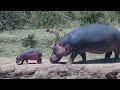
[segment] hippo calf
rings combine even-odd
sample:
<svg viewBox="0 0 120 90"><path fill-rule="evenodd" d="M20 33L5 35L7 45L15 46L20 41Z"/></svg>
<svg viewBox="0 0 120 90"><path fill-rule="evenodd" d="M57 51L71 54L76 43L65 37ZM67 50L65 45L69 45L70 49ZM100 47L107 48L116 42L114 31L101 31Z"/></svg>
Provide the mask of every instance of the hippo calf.
<svg viewBox="0 0 120 90"><path fill-rule="evenodd" d="M42 54L38 49L32 48L19 54L16 59L16 63L19 65L23 64L24 60L25 60L27 64L28 62L28 60L37 60L37 62L39 65L42 61Z"/></svg>
<svg viewBox="0 0 120 90"><path fill-rule="evenodd" d="M82 26L72 31L65 35L57 41L58 42L54 45L52 54L50 58L51 63L56 63L64 56L70 55L71 54L70 58L67 63L68 64L72 64L74 60L78 54L82 56L83 60L83 63L87 62L86 61L86 56L85 52L88 52L96 54L101 54L106 53L105 58L108 59L109 59L112 53L112 50L115 54L115 59L118 60L120 51L120 32L115 28L108 25L102 24L91 24L83 26Z"/></svg>

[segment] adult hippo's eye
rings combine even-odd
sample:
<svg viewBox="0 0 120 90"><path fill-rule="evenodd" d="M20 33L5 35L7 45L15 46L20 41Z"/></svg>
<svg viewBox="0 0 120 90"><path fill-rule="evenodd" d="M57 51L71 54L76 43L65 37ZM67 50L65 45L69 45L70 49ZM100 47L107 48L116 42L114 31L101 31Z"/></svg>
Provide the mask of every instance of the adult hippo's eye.
<svg viewBox="0 0 120 90"><path fill-rule="evenodd" d="M57 50L57 48L54 48L53 51L54 54L56 54Z"/></svg>

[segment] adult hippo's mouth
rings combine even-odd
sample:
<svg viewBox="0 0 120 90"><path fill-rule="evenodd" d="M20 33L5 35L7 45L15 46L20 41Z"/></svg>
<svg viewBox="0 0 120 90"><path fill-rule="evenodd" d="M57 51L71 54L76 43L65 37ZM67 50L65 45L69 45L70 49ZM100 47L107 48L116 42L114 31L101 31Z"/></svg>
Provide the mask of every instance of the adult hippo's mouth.
<svg viewBox="0 0 120 90"><path fill-rule="evenodd" d="M56 55L52 54L51 58L49 59L51 63L58 63L62 57L57 57Z"/></svg>
<svg viewBox="0 0 120 90"><path fill-rule="evenodd" d="M60 59L52 60L54 59L50 58L50 62L53 63L57 63L61 60Z"/></svg>

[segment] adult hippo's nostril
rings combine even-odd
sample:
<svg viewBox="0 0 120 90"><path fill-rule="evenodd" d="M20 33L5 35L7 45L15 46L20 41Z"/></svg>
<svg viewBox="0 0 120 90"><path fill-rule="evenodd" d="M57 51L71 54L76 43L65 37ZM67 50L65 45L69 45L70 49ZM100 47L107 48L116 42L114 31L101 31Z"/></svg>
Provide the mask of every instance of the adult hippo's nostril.
<svg viewBox="0 0 120 90"><path fill-rule="evenodd" d="M54 60L51 58L50 57L50 62L53 63L57 63L58 61L59 60Z"/></svg>
<svg viewBox="0 0 120 90"><path fill-rule="evenodd" d="M59 62L57 61L51 61L51 63L55 64Z"/></svg>

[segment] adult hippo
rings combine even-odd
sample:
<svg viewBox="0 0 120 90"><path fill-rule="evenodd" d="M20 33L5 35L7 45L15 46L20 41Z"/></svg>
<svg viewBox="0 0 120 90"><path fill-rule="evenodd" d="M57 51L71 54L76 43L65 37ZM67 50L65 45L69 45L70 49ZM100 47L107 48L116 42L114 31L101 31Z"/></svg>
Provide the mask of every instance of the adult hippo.
<svg viewBox="0 0 120 90"><path fill-rule="evenodd" d="M119 58L120 48L120 32L115 28L108 25L100 24L89 24L91 25L86 25L76 29L70 32L58 40L58 42L54 45L52 54L50 58L51 63L56 63L64 56L70 55L71 54L70 58L67 63L68 64L72 64L74 60L78 54L82 56L83 60L83 63L87 62L86 61L86 56L85 52L88 52L96 54L101 54L106 53L105 58L109 59L113 51L115 54L115 59L117 60Z"/></svg>
<svg viewBox="0 0 120 90"><path fill-rule="evenodd" d="M37 62L39 65L42 61L42 52L39 51L41 50L34 48L32 48L30 49L20 53L17 57L16 59L16 63L19 65L23 64L24 60L25 60L27 64L28 62L28 60L37 60Z"/></svg>

